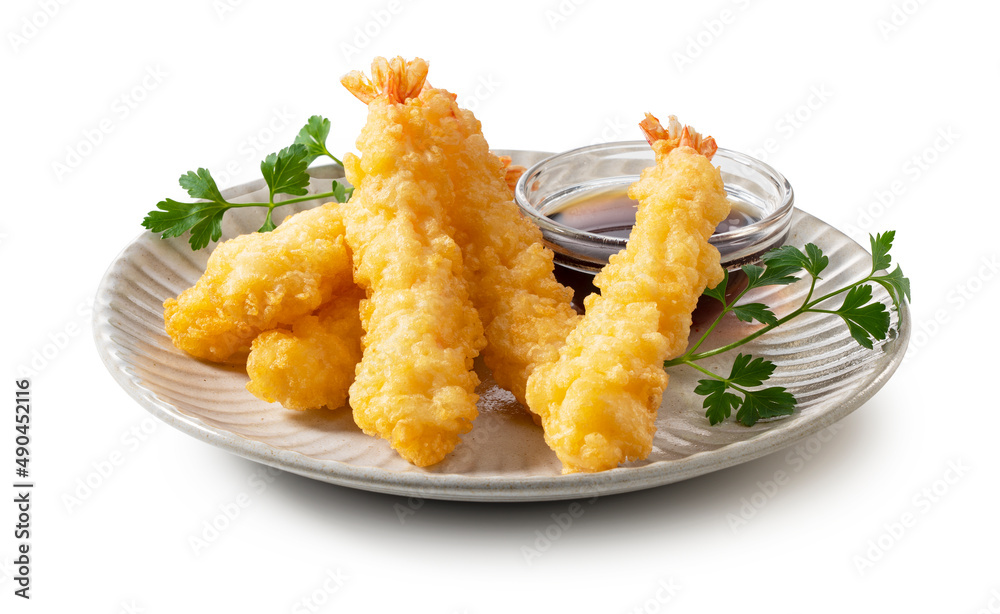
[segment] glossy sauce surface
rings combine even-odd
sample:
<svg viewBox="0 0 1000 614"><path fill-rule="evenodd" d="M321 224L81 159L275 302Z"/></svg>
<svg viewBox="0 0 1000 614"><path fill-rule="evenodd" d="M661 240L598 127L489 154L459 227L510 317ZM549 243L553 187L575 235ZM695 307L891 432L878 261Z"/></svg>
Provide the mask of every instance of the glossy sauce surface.
<svg viewBox="0 0 1000 614"><path fill-rule="evenodd" d="M627 197L628 183L614 185L587 190L562 200L554 210L546 211L547 216L557 223L589 232L617 238L627 238L635 221L637 202ZM732 209L728 218L720 223L716 229L715 234L724 233L736 228L744 227L759 220L751 210L745 208L741 203L730 201Z"/></svg>
<svg viewBox="0 0 1000 614"><path fill-rule="evenodd" d="M552 210L546 211L547 216L557 223L597 234L619 238L627 238L635 221L637 203L627 196L628 182L584 191L563 200ZM593 284L593 275L566 267L557 263L555 269L557 279L574 290L574 309L583 314L583 300L588 294L599 291ZM750 209L743 207L741 203L730 201L732 206L731 214L716 227L715 235L737 228L744 227L759 220ZM712 321L722 309L718 301L702 297L692 317L694 325ZM730 299L745 288L746 279L741 270L731 271L727 295Z"/></svg>

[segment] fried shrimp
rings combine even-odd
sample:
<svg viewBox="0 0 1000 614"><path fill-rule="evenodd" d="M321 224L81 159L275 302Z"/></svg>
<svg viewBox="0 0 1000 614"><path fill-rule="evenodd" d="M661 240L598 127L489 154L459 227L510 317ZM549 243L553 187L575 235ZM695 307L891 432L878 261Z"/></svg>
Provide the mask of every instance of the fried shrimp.
<svg viewBox="0 0 1000 614"><path fill-rule="evenodd" d="M728 215L729 205L719 170L709 162L716 143L680 126L672 116L668 130L649 114L641 125L656 154L656 165L646 169L629 191L629 197L639 202L636 220L625 249L614 257L594 280L601 293L591 295L585 300L586 314L561 348L558 361L539 366L529 379L527 393L528 406L541 417L546 441L563 463L564 472L594 472L613 468L622 462L646 458L651 450L656 415L668 379L662 361L682 353L687 343L693 310L704 288L716 285L723 277L718 251L707 242L718 223Z"/></svg>
<svg viewBox="0 0 1000 614"><path fill-rule="evenodd" d="M278 402L287 409L303 410L321 408L336 409L346 405L349 387L354 379L355 368L362 356L361 340L362 330L359 312L359 302L364 295L357 289L351 289L335 297L314 314L300 317L291 324L291 330L279 329L263 332L254 340L247 361L247 372L250 378L247 389L257 397L269 402Z"/></svg>
<svg viewBox="0 0 1000 614"><path fill-rule="evenodd" d="M447 212L456 197L441 149L431 145L443 118L451 116L453 99L441 90L423 87L427 64L418 58L410 62L378 58L373 62L371 80L356 71L343 78L342 83L369 107L368 120L356 142L362 156L347 154L344 159L346 176L356 189L345 214L346 240L354 255L354 281L368 292L361 304L361 318L364 329L363 355L349 393L356 423L367 433L385 438L404 458L421 467L437 463L453 450L477 416L475 388L479 381L472 369L473 360L485 344L482 325L470 300L459 246L455 243Z"/></svg>
<svg viewBox="0 0 1000 614"><path fill-rule="evenodd" d="M451 115L444 119L438 142L446 156L446 166L455 189L455 203L448 213L456 231L455 238L461 249L472 300L483 324L488 343L483 351L484 360L499 384L514 394L519 402L525 403L524 392L528 377L538 364L555 360L559 349L579 318L571 306L572 290L558 283L553 274L553 253L543 246L541 230L521 214L512 197L512 190L524 168L510 165L510 159L492 154L473 113L452 102ZM455 96L439 90L453 100Z"/></svg>
<svg viewBox="0 0 1000 614"><path fill-rule="evenodd" d="M208 260L207 269L194 286L164 303L165 329L177 347L199 358L221 362L247 352L253 339L261 332L294 322L297 318L311 313L337 293L351 286L351 258L346 245L339 203L328 204L290 216L273 232L241 235L218 245Z"/></svg>

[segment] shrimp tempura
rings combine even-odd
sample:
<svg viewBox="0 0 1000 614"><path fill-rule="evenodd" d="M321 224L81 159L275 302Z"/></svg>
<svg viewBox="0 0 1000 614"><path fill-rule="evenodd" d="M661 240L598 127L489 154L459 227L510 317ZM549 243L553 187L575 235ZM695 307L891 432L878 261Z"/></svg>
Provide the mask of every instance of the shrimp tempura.
<svg viewBox="0 0 1000 614"><path fill-rule="evenodd" d="M249 350L252 340L261 332L291 323L300 317L311 313L337 293L351 286L351 260L343 235L344 229L340 216L340 203L330 203L291 216L272 232L240 235L218 245L209 258L205 272L193 287L186 290L176 299L167 299L164 304L165 329L177 347L199 358L222 362Z"/></svg>
<svg viewBox="0 0 1000 614"><path fill-rule="evenodd" d="M472 369L473 360L485 344L481 322L469 299L461 255L446 213L456 199L442 150L431 146L443 118L450 115L452 99L441 90L423 87L427 63L419 59L406 63L399 57L390 62L378 57L372 64L372 80L353 72L341 82L370 108L368 120L356 142L362 157L347 154L344 159L346 174L356 190L345 212L346 237L354 258L354 280L367 291L368 299L361 303L364 353L350 392L355 421L366 433L384 437L406 460L423 467L440 461L458 444L460 435L471 429L476 409L478 379Z"/></svg>
<svg viewBox="0 0 1000 614"><path fill-rule="evenodd" d="M347 401L349 387L354 380L355 368L362 356L361 340L362 332L359 311L359 302L363 295L358 289L351 289L334 298L312 315L303 316L293 322L290 330L279 329L263 332L253 342L247 362L247 372L250 378L247 388L255 396L269 402L279 401L286 409L303 410L321 408L336 409L342 407Z"/></svg>
<svg viewBox="0 0 1000 614"><path fill-rule="evenodd" d="M681 129L672 116L668 132L649 114L641 125L656 154L656 165L643 171L639 181L630 187L629 197L639 202L636 220L625 249L613 257L594 281L601 292L585 299L586 315L570 334L556 362L539 366L528 381L527 398L531 409L541 416L546 441L563 463L564 472L600 471L616 467L621 462L646 458L651 450L656 416L668 378L662 362L683 352L688 341L692 313L703 290L722 280L719 253L708 241L718 223L730 213L720 171L709 162L716 146L711 138L703 140L691 128Z"/></svg>
<svg viewBox="0 0 1000 614"><path fill-rule="evenodd" d="M455 238L461 248L472 299L484 326L488 343L483 352L484 360L499 384L511 392L523 405L527 378L538 364L554 361L561 346L579 318L571 306L572 290L558 283L553 274L553 254L543 244L540 229L520 213L512 198L512 187L525 168L510 165L510 158L499 158L490 152L479 122L472 113L453 104L453 116L446 121L450 131L440 143L447 156L447 167L455 188L455 203L450 215L457 232Z"/></svg>

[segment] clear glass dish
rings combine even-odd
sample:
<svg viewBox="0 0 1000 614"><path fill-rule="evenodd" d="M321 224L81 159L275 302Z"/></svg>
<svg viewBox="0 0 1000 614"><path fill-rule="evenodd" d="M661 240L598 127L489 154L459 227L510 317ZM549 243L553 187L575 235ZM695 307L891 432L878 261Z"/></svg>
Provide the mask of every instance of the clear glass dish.
<svg viewBox="0 0 1000 614"><path fill-rule="evenodd" d="M607 264L609 257L625 247L629 226L620 224L613 229L594 232L564 223L568 209L593 196L610 190L619 193L637 180L641 171L655 163L654 153L646 141L628 141L587 146L551 156L532 166L520 178L515 191L516 202L525 214L541 228L546 245L554 251L556 264L592 276ZM720 148L713 158L713 163L720 168L727 193L735 211L745 214L745 225L730 227L725 221L710 240L720 251L722 264L731 270L758 260L763 253L783 243L789 230L794 201L793 191L789 182L771 166L744 154Z"/></svg>

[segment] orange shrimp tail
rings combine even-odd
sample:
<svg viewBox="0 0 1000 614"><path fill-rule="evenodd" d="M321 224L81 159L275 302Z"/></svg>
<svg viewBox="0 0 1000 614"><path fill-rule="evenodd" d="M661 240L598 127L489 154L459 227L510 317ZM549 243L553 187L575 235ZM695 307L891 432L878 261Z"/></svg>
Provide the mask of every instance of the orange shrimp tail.
<svg viewBox="0 0 1000 614"><path fill-rule="evenodd" d="M651 146L658 141L667 141L665 152L680 146L686 146L696 150L710 160L714 155L718 148L713 136L703 137L690 126L682 126L674 115L669 116L668 127L664 128L656 117L649 113L645 113L645 118L639 125L645 135L647 141Z"/></svg>
<svg viewBox="0 0 1000 614"><path fill-rule="evenodd" d="M371 78L359 71L353 71L341 78L341 82L353 95L367 105L380 96L386 96L390 102L403 103L408 99L417 96L424 86L428 70L428 63L420 57L407 61L398 56L390 60L378 56L372 61Z"/></svg>
<svg viewBox="0 0 1000 614"><path fill-rule="evenodd" d="M517 165L512 165L512 159L508 156L499 156L505 176L504 175L505 182L510 190L513 192L520 177L527 169L523 166Z"/></svg>

